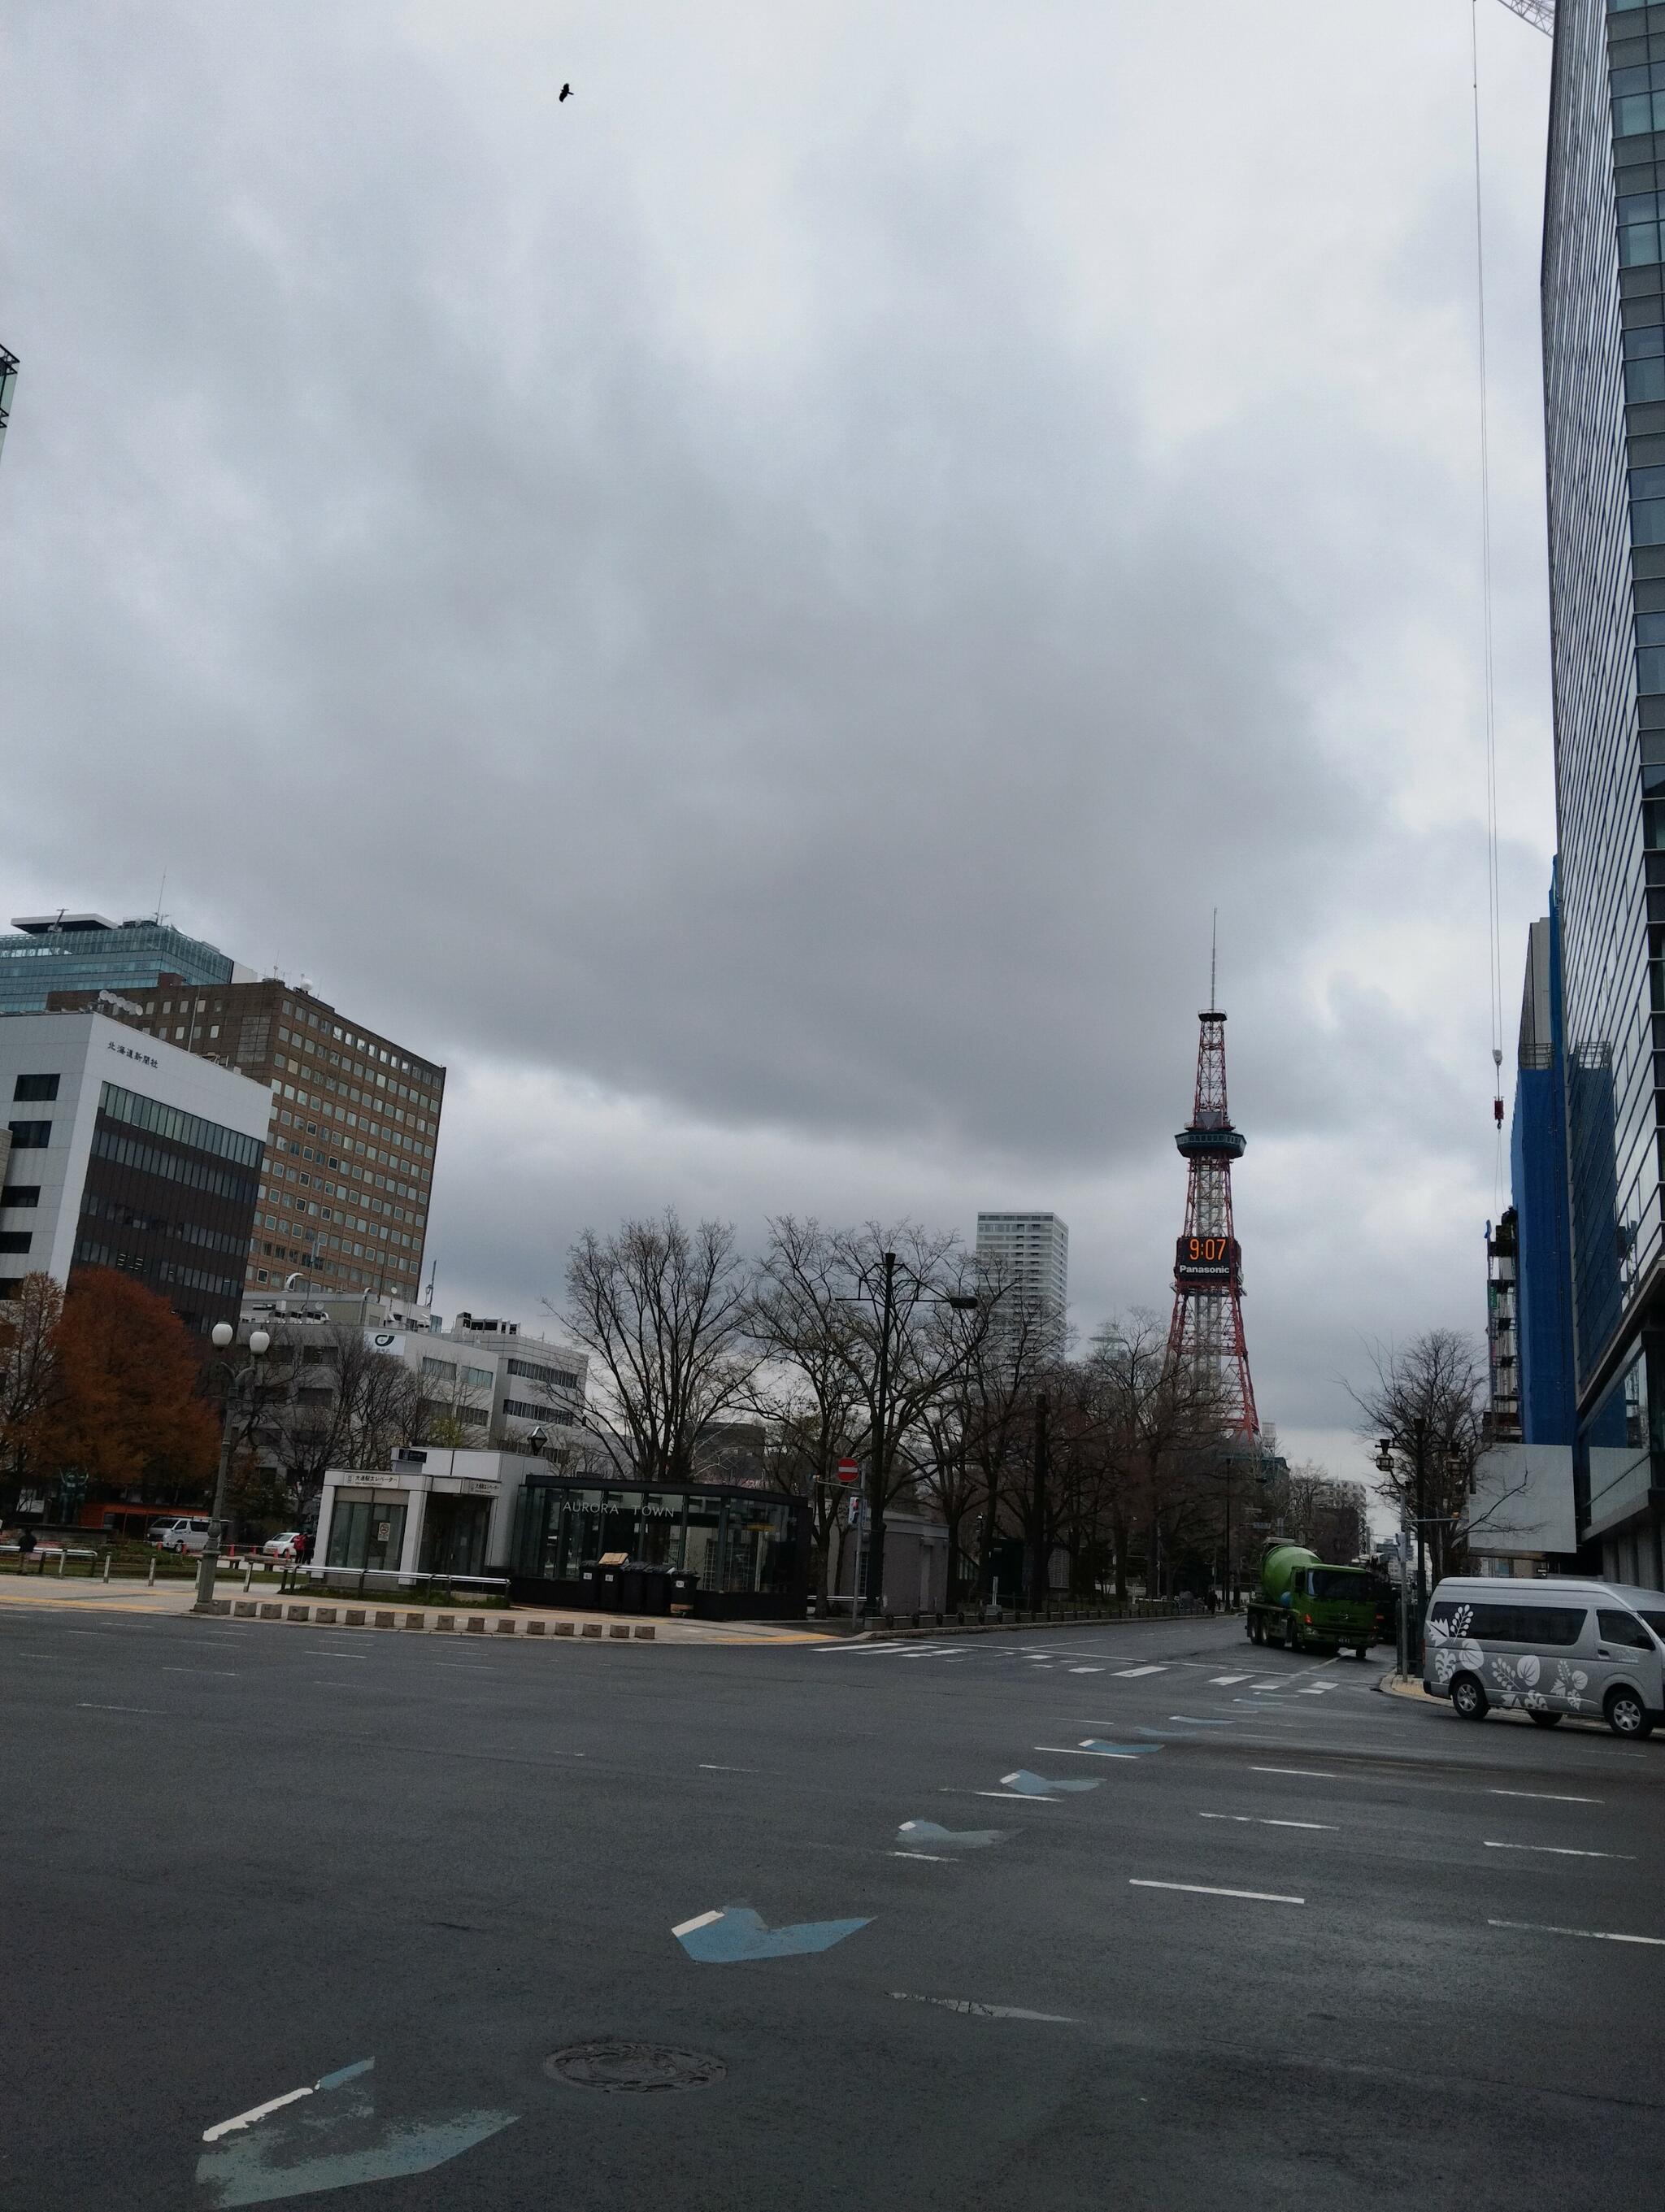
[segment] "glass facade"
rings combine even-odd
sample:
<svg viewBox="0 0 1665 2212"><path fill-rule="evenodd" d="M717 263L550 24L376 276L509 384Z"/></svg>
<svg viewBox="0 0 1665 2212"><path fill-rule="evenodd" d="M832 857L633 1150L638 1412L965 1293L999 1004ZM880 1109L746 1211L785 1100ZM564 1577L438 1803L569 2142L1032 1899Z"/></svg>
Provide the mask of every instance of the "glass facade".
<svg viewBox="0 0 1665 2212"><path fill-rule="evenodd" d="M1661 1182L1665 1170L1665 8L1623 0L1561 0L1557 10L1541 276L1559 841L1559 952L1570 1228L1573 1366L1580 1416L1576 1445L1582 1534L1601 1523L1592 1490L1611 1499L1627 1488L1608 1454L1635 1452L1636 1407L1647 1404L1641 1355L1644 1313L1665 1271Z"/></svg>
<svg viewBox="0 0 1665 2212"><path fill-rule="evenodd" d="M125 995L155 988L162 974L179 975L189 985L225 984L231 981L234 963L213 945L191 939L166 923L140 919L116 926L23 931L0 934L0 1014L46 1011L49 992L107 989Z"/></svg>
<svg viewBox="0 0 1665 2212"><path fill-rule="evenodd" d="M638 1486L603 1486L552 1477L532 1476L522 1489L511 1569L516 1577L536 1583L578 1583L605 1555L625 1555L632 1564L690 1574L699 1591L737 1601L736 1608L795 1603L801 1596L807 1567L806 1510L799 1501L767 1492L738 1490L649 1489Z"/></svg>

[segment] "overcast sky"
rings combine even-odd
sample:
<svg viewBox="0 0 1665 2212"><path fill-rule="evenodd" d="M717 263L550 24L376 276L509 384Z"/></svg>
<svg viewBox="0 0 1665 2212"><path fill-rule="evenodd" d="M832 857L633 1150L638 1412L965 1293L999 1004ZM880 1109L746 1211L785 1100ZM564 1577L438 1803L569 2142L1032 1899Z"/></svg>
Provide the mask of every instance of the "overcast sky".
<svg viewBox="0 0 1665 2212"><path fill-rule="evenodd" d="M1073 1321L1167 1304L1212 908L1218 905L1234 1113L1250 1141L1235 1188L1257 1395L1291 1451L1367 1474L1345 1392L1371 1340L1484 1322L1483 1225L1495 1209L1486 883L1477 351L1468 0L829 3L289 1L277 10L21 0L0 94L0 337L22 361L0 482L3 912L155 909L240 957L295 978L450 1068L430 1239L441 1304L536 1317L576 1230L672 1202L759 1237L769 1213L919 1218L971 1234L979 1207L1053 1208L1070 1223ZM1543 910L1553 834L1536 293L1549 41L1480 0L1492 393L1506 1079L1528 923Z"/></svg>

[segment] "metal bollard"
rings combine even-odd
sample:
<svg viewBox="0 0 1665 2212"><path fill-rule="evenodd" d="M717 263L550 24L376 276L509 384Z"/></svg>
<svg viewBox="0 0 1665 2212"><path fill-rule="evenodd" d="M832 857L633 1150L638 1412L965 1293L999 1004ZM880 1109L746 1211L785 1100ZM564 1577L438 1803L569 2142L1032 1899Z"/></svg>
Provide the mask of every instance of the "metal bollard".
<svg viewBox="0 0 1665 2212"><path fill-rule="evenodd" d="M245 1561L245 1592L248 1592L252 1587L253 1570L252 1557L251 1554Z"/></svg>
<svg viewBox="0 0 1665 2212"><path fill-rule="evenodd" d="M104 1555L102 1577L103 1582L107 1584L110 1580L111 1573L111 1554L107 1550Z"/></svg>
<svg viewBox="0 0 1665 2212"><path fill-rule="evenodd" d="M149 1564L148 1577L148 1586L155 1587L156 1571L156 1559L153 1552Z"/></svg>
<svg viewBox="0 0 1665 2212"><path fill-rule="evenodd" d="M67 1554L64 1549L60 1548L58 1557L58 1575L60 1579L64 1578Z"/></svg>

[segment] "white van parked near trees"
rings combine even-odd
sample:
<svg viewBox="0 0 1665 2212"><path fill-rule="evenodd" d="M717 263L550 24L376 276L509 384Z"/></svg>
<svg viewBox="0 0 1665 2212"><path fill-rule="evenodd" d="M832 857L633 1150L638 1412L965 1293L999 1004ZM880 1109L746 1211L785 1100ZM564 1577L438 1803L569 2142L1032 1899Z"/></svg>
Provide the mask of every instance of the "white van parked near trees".
<svg viewBox="0 0 1665 2212"><path fill-rule="evenodd" d="M1665 1593L1589 1580L1480 1577L1442 1580L1435 1589L1426 1624L1424 1688L1432 1695L1449 1697L1461 1717L1482 1720L1492 1705L1522 1710L1539 1726L1552 1727L1567 1715L1604 1720L1615 1735L1644 1737L1665 1717Z"/></svg>

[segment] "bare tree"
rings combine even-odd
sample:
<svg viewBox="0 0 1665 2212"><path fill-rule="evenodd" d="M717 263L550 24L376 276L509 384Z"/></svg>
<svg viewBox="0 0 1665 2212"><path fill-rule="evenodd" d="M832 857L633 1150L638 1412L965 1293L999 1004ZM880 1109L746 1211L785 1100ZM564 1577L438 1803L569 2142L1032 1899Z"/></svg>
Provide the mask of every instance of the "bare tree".
<svg viewBox="0 0 1665 2212"><path fill-rule="evenodd" d="M975 1261L953 1234L931 1233L912 1222L888 1230L870 1222L863 1229L836 1232L831 1239L831 1275L842 1282L842 1310L848 1317L838 1346L863 1417L867 1466L868 1595L883 1603L886 1517L890 1505L915 1493L929 1465L931 1440L926 1416L939 1406L960 1376L989 1316L978 1297Z"/></svg>
<svg viewBox="0 0 1665 2212"><path fill-rule="evenodd" d="M745 1401L769 1425L774 1441L767 1462L772 1484L809 1504L813 1553L811 1588L818 1608L825 1598L831 1540L846 1492L836 1480L837 1462L855 1451L865 1429L864 1401L852 1352L854 1328L836 1240L815 1220L785 1215L769 1221L769 1243L745 1303L746 1329L761 1358L748 1386Z"/></svg>
<svg viewBox="0 0 1665 2212"><path fill-rule="evenodd" d="M605 1413L630 1448L638 1477L649 1484L686 1481L693 1472L695 1443L702 1429L740 1400L756 1362L745 1338L749 1286L730 1224L705 1220L690 1235L672 1207L657 1219L629 1221L605 1241L586 1229L568 1255L563 1322L569 1334L598 1363L605 1381Z"/></svg>
<svg viewBox="0 0 1665 2212"><path fill-rule="evenodd" d="M1228 1442L1219 1380L1205 1368L1170 1360L1165 1332L1149 1311L1139 1310L1110 1322L1096 1335L1091 1353L1107 1427L1105 1510L1115 1541L1117 1595L1127 1595L1127 1564L1135 1522L1143 1527L1146 1592L1158 1595L1182 1545L1210 1527L1218 1506L1217 1474Z"/></svg>
<svg viewBox="0 0 1665 2212"><path fill-rule="evenodd" d="M281 1480L290 1517L297 1519L320 1491L330 1469L386 1468L396 1448L412 1440L420 1418L416 1379L403 1362L370 1346L362 1329L342 1324L278 1323L247 1424L254 1442Z"/></svg>
<svg viewBox="0 0 1665 2212"><path fill-rule="evenodd" d="M1387 1443L1391 1467L1376 1487L1383 1501L1408 1514L1418 1533L1418 1590L1425 1587L1425 1553L1431 1558L1434 1579L1450 1571L1462 1553L1475 1462L1483 1442L1482 1418L1488 1388L1485 1369L1475 1340L1459 1332L1437 1328L1421 1333L1402 1346L1376 1344L1370 1348L1371 1377L1361 1386L1347 1388L1362 1416L1359 1434L1372 1442Z"/></svg>

